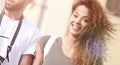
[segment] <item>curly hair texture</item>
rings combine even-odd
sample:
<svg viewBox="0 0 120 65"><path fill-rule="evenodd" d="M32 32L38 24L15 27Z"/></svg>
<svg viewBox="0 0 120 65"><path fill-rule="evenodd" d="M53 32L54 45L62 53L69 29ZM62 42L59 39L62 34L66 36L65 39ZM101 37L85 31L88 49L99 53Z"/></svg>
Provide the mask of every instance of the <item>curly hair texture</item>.
<svg viewBox="0 0 120 65"><path fill-rule="evenodd" d="M84 34L84 35L80 41L82 42L76 47L75 52L75 53L72 59L73 65L103 65L103 60L105 57L106 51L105 53L106 49L106 46L105 41L109 36L110 38L112 31L113 33L113 27L110 21L108 20L106 15L103 9L102 8L102 7L97 0L78 0L74 2L72 9L72 14L76 8L80 5L85 5L88 9L89 14L89 18L90 24L87 30Z"/></svg>

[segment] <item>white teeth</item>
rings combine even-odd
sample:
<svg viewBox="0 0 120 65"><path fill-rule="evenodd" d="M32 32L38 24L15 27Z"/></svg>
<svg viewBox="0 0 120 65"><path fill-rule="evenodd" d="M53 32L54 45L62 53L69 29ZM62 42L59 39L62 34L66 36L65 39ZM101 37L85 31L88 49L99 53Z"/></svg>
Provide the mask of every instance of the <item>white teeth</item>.
<svg viewBox="0 0 120 65"><path fill-rule="evenodd" d="M78 28L80 27L75 25L72 27Z"/></svg>
<svg viewBox="0 0 120 65"><path fill-rule="evenodd" d="M81 29L80 26L76 25L74 25L72 26L74 30L80 30Z"/></svg>
<svg viewBox="0 0 120 65"><path fill-rule="evenodd" d="M79 28L80 28L80 26L75 24L72 26Z"/></svg>

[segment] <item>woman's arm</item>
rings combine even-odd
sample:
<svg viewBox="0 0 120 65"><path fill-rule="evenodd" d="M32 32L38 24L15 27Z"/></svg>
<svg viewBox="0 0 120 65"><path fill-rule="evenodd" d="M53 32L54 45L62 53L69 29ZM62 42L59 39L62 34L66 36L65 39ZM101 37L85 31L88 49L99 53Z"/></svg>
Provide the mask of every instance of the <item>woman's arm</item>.
<svg viewBox="0 0 120 65"><path fill-rule="evenodd" d="M43 56L44 58L43 51L41 49L39 45L38 44L36 48L35 57L33 63L33 65L42 65L43 61Z"/></svg>
<svg viewBox="0 0 120 65"><path fill-rule="evenodd" d="M34 57L32 54L24 54L26 55L22 55L21 57L18 65L32 65Z"/></svg>

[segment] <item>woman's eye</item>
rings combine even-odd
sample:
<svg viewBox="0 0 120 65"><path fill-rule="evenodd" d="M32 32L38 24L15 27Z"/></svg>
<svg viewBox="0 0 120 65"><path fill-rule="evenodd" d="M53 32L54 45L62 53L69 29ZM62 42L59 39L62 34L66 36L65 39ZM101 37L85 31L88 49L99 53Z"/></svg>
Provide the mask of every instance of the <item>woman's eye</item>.
<svg viewBox="0 0 120 65"><path fill-rule="evenodd" d="M85 22L88 23L89 23L89 20L88 19L84 19Z"/></svg>
<svg viewBox="0 0 120 65"><path fill-rule="evenodd" d="M72 16L77 17L79 17L75 14Z"/></svg>

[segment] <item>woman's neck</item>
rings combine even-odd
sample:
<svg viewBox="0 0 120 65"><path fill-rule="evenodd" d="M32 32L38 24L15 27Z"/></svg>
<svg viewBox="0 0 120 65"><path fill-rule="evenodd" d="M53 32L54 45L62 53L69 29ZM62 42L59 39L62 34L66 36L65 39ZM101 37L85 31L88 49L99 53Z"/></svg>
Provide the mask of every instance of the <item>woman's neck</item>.
<svg viewBox="0 0 120 65"><path fill-rule="evenodd" d="M65 42L63 44L72 48L72 47L76 47L79 43L80 45L80 38L75 37L69 34L68 36L67 34L67 36L63 38L63 42Z"/></svg>
<svg viewBox="0 0 120 65"><path fill-rule="evenodd" d="M9 11L5 9L4 12L5 10L5 15L9 17L14 20L19 20L23 13L23 11Z"/></svg>
<svg viewBox="0 0 120 65"><path fill-rule="evenodd" d="M63 53L66 54L64 55L70 58L72 58L74 54L74 52L76 48L80 43L79 39L78 41L77 38L74 37L70 35L66 35L68 36L62 38L62 43L63 41L62 46Z"/></svg>

